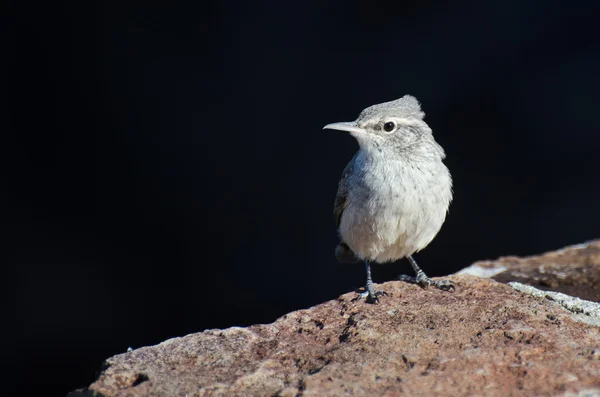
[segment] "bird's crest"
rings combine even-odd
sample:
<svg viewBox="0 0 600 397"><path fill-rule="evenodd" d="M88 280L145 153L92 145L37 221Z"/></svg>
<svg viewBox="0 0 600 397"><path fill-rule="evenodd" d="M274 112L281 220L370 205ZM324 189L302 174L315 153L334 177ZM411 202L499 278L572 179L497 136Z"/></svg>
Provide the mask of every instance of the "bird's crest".
<svg viewBox="0 0 600 397"><path fill-rule="evenodd" d="M403 117L412 117L420 119L424 118L425 114L421 109L420 104L416 98L410 95L406 95L393 101L383 103L370 106L362 111L359 116L359 119L363 119L368 118L377 113L385 113Z"/></svg>

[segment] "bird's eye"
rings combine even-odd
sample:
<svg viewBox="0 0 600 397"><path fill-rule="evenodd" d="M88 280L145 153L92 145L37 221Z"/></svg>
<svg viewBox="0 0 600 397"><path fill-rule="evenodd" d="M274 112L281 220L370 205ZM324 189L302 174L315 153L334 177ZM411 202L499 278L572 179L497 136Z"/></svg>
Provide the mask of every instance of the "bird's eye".
<svg viewBox="0 0 600 397"><path fill-rule="evenodd" d="M386 132L391 132L395 127L395 123L390 121L391 122L386 122L383 127Z"/></svg>

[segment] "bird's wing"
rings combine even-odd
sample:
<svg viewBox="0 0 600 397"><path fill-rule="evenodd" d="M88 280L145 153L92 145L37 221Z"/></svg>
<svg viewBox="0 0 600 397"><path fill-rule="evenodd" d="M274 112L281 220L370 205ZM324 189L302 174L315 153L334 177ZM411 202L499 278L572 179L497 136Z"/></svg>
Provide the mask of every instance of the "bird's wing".
<svg viewBox="0 0 600 397"><path fill-rule="evenodd" d="M340 226L342 216L344 211L347 206L348 184L348 178L352 173L354 168L355 160L357 155L355 155L346 166L343 171L342 176L339 183L337 193L334 204L334 217L336 224L336 228Z"/></svg>

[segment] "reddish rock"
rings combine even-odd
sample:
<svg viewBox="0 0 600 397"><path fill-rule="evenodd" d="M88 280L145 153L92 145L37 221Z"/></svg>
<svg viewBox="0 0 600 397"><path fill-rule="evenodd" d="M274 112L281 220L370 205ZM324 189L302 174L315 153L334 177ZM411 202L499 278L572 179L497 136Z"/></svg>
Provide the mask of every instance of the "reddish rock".
<svg viewBox="0 0 600 397"><path fill-rule="evenodd" d="M512 281L520 282L544 290L552 290L596 302L600 301L600 239L536 256L524 257L508 256L493 260L480 261L458 273L466 273L483 275L487 274L498 281L506 283Z"/></svg>
<svg viewBox="0 0 600 397"><path fill-rule="evenodd" d="M388 292L377 305L367 304L353 293L308 309L290 313L271 324L221 330L211 330L166 341L156 346L142 348L107 359L107 367L89 389L107 397L144 396L409 396L555 396L587 390L589 396L600 395L600 327L584 322L554 301L521 293L506 285L493 280L468 276L451 276L458 288L452 293L396 282L381 283L377 288Z"/></svg>

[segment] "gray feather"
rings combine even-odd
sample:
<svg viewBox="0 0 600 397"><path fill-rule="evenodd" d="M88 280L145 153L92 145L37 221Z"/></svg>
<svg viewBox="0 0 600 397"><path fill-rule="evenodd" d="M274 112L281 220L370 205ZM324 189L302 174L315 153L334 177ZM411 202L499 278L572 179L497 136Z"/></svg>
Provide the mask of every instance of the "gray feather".
<svg viewBox="0 0 600 397"><path fill-rule="evenodd" d="M388 114L392 113L401 117L412 117L420 119L424 118L425 114L421 109L420 104L416 98L410 95L406 95L396 100L371 106L363 110L359 115L358 120L362 120L370 118L376 114Z"/></svg>

